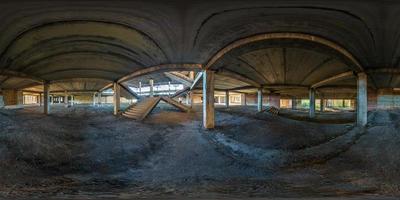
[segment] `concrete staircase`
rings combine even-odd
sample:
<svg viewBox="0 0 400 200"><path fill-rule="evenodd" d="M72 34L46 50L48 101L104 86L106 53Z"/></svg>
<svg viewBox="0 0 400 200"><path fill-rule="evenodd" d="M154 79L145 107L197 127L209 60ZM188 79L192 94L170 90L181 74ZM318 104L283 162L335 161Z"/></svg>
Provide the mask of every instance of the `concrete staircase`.
<svg viewBox="0 0 400 200"><path fill-rule="evenodd" d="M163 97L160 99L167 103L179 109L184 112L191 112L191 108L187 106L176 101L169 97Z"/></svg>
<svg viewBox="0 0 400 200"><path fill-rule="evenodd" d="M171 95L170 94L170 98L173 98L178 97L185 94L190 91L190 87L185 87L185 88L176 92L175 94Z"/></svg>
<svg viewBox="0 0 400 200"><path fill-rule="evenodd" d="M157 105L161 99L161 97L151 97L149 98L143 99L143 100L136 104L129 107L126 111L122 113L122 115L128 118L129 118L141 121L142 120L147 117L147 116Z"/></svg>
<svg viewBox="0 0 400 200"><path fill-rule="evenodd" d="M271 114L277 116L275 115L279 115L280 109L272 106L268 107L260 112L260 113L265 112L267 112Z"/></svg>

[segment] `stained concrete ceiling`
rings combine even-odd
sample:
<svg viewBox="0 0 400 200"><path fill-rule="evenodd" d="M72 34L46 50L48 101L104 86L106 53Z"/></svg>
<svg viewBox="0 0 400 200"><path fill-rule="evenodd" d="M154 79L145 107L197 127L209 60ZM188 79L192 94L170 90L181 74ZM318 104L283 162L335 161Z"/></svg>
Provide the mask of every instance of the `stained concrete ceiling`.
<svg viewBox="0 0 400 200"><path fill-rule="evenodd" d="M264 33L300 33L318 36L333 42L349 52L371 76L370 85L380 88L400 87L400 34L400 2L390 1L346 1L342 0L310 1L274 1L270 0L228 1L214 1L206 0L198 1L178 0L165 2L161 0L133 1L102 1L98 0L84 1L16 1L0 3L0 88L24 88L36 83L38 79L49 81L72 80L79 78L114 81L128 74L161 64L176 64L191 63L206 64L220 49L240 39ZM276 84L309 86L319 81L336 75L347 70L354 70L353 64L334 51L295 41L270 41L244 45L223 57L219 63L230 64L226 69L239 73L258 83L265 85ZM250 86L242 80L228 81L226 76L217 78L217 87L223 89ZM336 81L332 86L354 84L354 80ZM252 67L262 73L255 74ZM68 87L69 83L61 87ZM286 60L284 65L281 60Z"/></svg>

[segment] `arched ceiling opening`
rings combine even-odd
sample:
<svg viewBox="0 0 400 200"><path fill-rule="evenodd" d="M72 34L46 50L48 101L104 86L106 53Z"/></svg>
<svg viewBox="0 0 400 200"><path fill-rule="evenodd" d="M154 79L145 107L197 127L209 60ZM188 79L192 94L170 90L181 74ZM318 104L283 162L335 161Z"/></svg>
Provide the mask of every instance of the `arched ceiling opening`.
<svg viewBox="0 0 400 200"><path fill-rule="evenodd" d="M3 54L1 62L5 69L24 73L47 80L55 80L71 78L101 78L109 80L115 80L128 73L145 67L146 66L158 64L167 58L160 48L149 38L138 31L122 25L110 23L87 21L69 21L67 22L60 22L43 25L27 31L20 35L11 43Z"/></svg>
<svg viewBox="0 0 400 200"><path fill-rule="evenodd" d="M388 3L346 1L339 4L335 1L312 2L308 1L251 1L214 1L210 0L196 1L173 0L166 3L162 0L142 1L72 1L15 1L0 4L3 11L0 15L0 74L4 75L3 70L7 69L48 80L56 80L74 78L97 78L114 80L145 68L161 64L196 63L204 64L223 47L241 39L264 33L303 33L327 39L347 50L365 70L384 68L399 69L400 40L397 16L400 4ZM370 73L370 84L379 88L392 87L399 87L399 75L391 73ZM18 87L28 86L34 83L19 76L7 76L4 78L0 77L0 87ZM235 79L241 87L247 87L240 79ZM242 57L258 56L256 52L250 53ZM292 47L288 47L287 57L292 54ZM338 60L346 64L346 59L341 61L340 54ZM222 88L229 88L227 84ZM221 80L227 79L225 75ZM382 17L383 12L386 17Z"/></svg>
<svg viewBox="0 0 400 200"><path fill-rule="evenodd" d="M249 83L249 87L238 85L231 89L238 90L242 89L247 90L252 86L255 88L260 87L269 92L277 92L281 93L290 92L297 90L304 92L310 87L333 86L342 86L347 87L356 85L355 72L365 71L358 62L348 51L334 43L324 39L305 34L287 33L272 33L259 35L239 40L225 47L212 57L205 67L209 69L217 71L216 75L227 72L237 74Z"/></svg>

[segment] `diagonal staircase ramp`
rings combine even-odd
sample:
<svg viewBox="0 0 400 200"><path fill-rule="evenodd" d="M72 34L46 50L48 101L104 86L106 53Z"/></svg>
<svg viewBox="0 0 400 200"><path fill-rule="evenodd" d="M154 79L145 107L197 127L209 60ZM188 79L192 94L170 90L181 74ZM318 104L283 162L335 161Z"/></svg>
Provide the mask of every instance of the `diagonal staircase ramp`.
<svg viewBox="0 0 400 200"><path fill-rule="evenodd" d="M190 87L186 87L183 89L178 91L174 94L169 97L173 98L178 97L185 94L186 93L190 91Z"/></svg>
<svg viewBox="0 0 400 200"><path fill-rule="evenodd" d="M277 116L275 115L279 115L280 109L273 106L270 106L265 109L261 111L260 112L260 113L265 112L267 112L271 114Z"/></svg>
<svg viewBox="0 0 400 200"><path fill-rule="evenodd" d="M143 99L143 100L136 104L130 107L124 112L121 114L124 116L128 118L129 118L141 121L142 120L147 117L150 112L155 108L161 99L161 97L151 97L149 98Z"/></svg>
<svg viewBox="0 0 400 200"><path fill-rule="evenodd" d="M175 107L184 112L191 112L191 108L187 106L176 101L169 97L161 97L161 101L162 100L167 103Z"/></svg>

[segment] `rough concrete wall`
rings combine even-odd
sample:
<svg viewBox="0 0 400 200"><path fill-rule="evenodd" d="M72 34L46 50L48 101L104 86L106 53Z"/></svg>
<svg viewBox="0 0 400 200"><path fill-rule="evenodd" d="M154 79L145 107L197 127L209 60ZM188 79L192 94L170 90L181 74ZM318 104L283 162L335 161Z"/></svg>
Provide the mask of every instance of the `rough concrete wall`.
<svg viewBox="0 0 400 200"><path fill-rule="evenodd" d="M247 105L257 105L257 94L246 94L246 101ZM268 98L265 98L268 96L264 95L263 96L263 105L267 105L268 103Z"/></svg>
<svg viewBox="0 0 400 200"><path fill-rule="evenodd" d="M5 106L16 105L22 105L23 103L23 96L22 91L12 90L3 90L3 98L4 104Z"/></svg>
<svg viewBox="0 0 400 200"><path fill-rule="evenodd" d="M396 109L400 108L400 91L394 91L390 89L382 89L377 92L378 93L377 100L377 108L380 109Z"/></svg>
<svg viewBox="0 0 400 200"><path fill-rule="evenodd" d="M280 102L281 98L279 94L269 94L268 96L269 102L269 106L274 106L272 107L280 108Z"/></svg>
<svg viewBox="0 0 400 200"><path fill-rule="evenodd" d="M368 109L369 111L374 110L378 109L377 108L378 100L377 91L375 90L369 90L368 93Z"/></svg>
<svg viewBox="0 0 400 200"><path fill-rule="evenodd" d="M81 104L92 104L93 102L93 95L81 95L79 96L74 96L74 103Z"/></svg>
<svg viewBox="0 0 400 200"><path fill-rule="evenodd" d="M378 98L378 109L391 109L400 108L400 95L379 95Z"/></svg>

